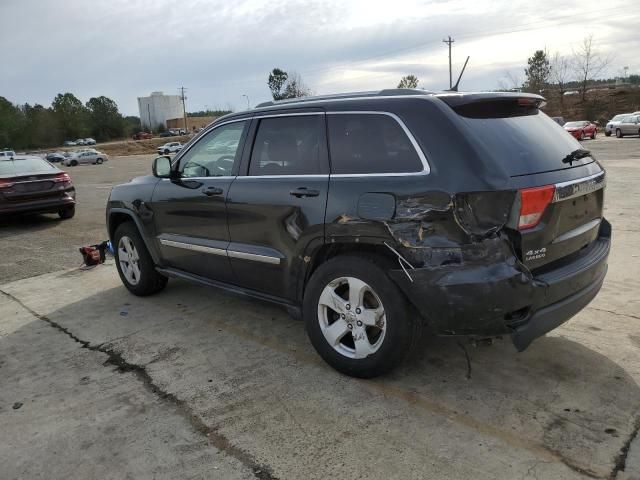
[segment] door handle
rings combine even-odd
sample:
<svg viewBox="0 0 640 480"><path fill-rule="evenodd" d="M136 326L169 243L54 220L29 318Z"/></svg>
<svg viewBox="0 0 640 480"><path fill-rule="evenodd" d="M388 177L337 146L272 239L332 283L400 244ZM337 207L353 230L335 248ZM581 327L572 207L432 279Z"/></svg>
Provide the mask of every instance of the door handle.
<svg viewBox="0 0 640 480"><path fill-rule="evenodd" d="M300 187L298 188L290 191L290 195L294 196L298 198L305 197L315 197L319 196L320 192L317 190L313 189L309 189L306 187Z"/></svg>
<svg viewBox="0 0 640 480"><path fill-rule="evenodd" d="M210 187L205 187L202 191L205 195L210 196L220 195L223 193L223 189L222 189L218 187L208 186Z"/></svg>

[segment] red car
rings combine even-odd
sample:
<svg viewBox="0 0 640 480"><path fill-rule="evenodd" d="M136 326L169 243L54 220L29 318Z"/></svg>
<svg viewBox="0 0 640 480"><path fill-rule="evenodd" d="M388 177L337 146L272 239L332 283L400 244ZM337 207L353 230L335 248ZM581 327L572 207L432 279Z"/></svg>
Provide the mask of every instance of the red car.
<svg viewBox="0 0 640 480"><path fill-rule="evenodd" d="M596 137L597 129L596 125L588 121L574 121L565 123L563 127L568 132L575 138L579 140L584 140L587 136L594 140Z"/></svg>
<svg viewBox="0 0 640 480"><path fill-rule="evenodd" d="M133 136L133 140L151 139L154 136L150 133L144 132L139 132L134 135Z"/></svg>

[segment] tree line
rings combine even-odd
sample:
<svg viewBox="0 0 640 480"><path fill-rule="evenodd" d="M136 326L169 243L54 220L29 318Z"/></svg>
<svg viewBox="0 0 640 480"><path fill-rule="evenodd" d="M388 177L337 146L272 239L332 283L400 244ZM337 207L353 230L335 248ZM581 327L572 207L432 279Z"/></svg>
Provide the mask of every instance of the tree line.
<svg viewBox="0 0 640 480"><path fill-rule="evenodd" d="M55 97L50 107L34 104L15 105L5 98L0 96L0 148L29 149L59 146L66 140L91 137L98 141L105 141L129 136L140 129L140 118L133 116L123 116L119 111L116 102L106 96L92 97L84 104L72 93L61 93Z"/></svg>

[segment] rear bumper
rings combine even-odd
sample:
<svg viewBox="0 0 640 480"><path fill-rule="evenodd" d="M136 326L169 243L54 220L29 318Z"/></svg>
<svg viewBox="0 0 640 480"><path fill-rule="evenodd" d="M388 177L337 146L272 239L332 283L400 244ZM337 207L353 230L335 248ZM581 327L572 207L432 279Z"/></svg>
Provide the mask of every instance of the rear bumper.
<svg viewBox="0 0 640 480"><path fill-rule="evenodd" d="M514 258L506 241L502 247L496 242L490 248L504 248L502 252L488 253L486 262L407 270L411 280L403 270L393 270L388 273L405 293L410 301L423 316L430 328L439 335L465 335L482 336L511 335L514 344L521 352L535 339L564 323L585 307L598 293L606 275L611 233L610 224L603 218L598 238L588 247L572 256L571 261L555 269L538 275L533 274Z"/></svg>
<svg viewBox="0 0 640 480"><path fill-rule="evenodd" d="M60 196L54 197L46 197L38 199L31 199L23 201L5 202L0 202L0 214L44 213L54 213L61 209L75 205L75 189L70 189Z"/></svg>

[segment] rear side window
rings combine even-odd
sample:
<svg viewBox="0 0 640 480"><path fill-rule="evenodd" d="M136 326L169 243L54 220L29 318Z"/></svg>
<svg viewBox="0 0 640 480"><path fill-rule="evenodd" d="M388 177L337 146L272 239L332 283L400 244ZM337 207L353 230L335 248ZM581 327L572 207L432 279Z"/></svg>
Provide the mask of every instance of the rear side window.
<svg viewBox="0 0 640 480"><path fill-rule="evenodd" d="M254 176L279 175L309 175L322 173L321 160L321 142L323 138L324 120L324 115L309 115L305 116L288 116L262 119L259 124L252 153L249 171L249 175Z"/></svg>
<svg viewBox="0 0 640 480"><path fill-rule="evenodd" d="M410 173L423 171L423 165L414 146L401 126L393 117L385 114L332 114L328 115L328 125L331 165L332 174Z"/></svg>

